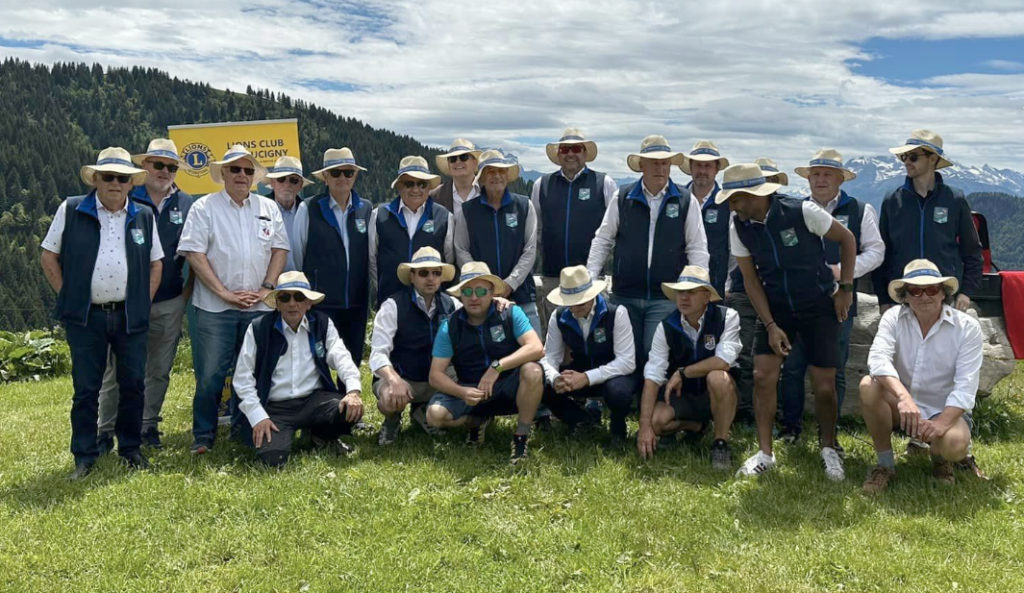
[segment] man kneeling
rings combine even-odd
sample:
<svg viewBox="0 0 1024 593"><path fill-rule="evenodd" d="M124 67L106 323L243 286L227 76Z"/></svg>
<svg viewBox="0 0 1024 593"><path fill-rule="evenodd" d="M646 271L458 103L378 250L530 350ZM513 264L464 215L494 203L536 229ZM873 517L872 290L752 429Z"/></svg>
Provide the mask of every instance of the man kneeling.
<svg viewBox="0 0 1024 593"><path fill-rule="evenodd" d="M710 419L714 425L714 439L711 450L712 467L716 470L728 470L732 462L729 434L736 408L736 388L729 371L741 350L739 316L734 310L709 302L722 300L710 282L708 271L698 266L685 266L676 283L662 283L663 294L676 303L678 311L669 315L657 328L645 369L637 445L641 457L648 458L653 455L659 437L680 431L701 432ZM666 385L666 376L670 369L671 375Z"/></svg>
<svg viewBox="0 0 1024 593"><path fill-rule="evenodd" d="M286 272L280 276L277 288L266 295L263 302L276 310L253 321L247 329L236 365L233 383L239 399L239 412L234 421L234 434L246 444L255 447L261 460L270 466L282 466L288 459L296 429L310 430L314 445L333 445L345 454L351 450L337 438L350 432L352 427L363 415L360 374L333 323L323 312L309 310L312 306L322 301L325 295L311 290L305 275L300 272ZM347 393L344 397L339 393L330 372L333 368L346 386Z"/></svg>
<svg viewBox="0 0 1024 593"><path fill-rule="evenodd" d="M512 441L512 463L527 457L527 442L535 414L543 393L543 371L537 362L543 355L543 346L525 313L517 305L499 312L493 303L494 294L507 294L507 286L501 278L491 274L487 264L480 262L468 262L462 266L459 282L447 292L460 298L463 306L441 325L434 342L429 382L439 392L430 399L427 412L428 424L437 427L450 427L467 424L469 431L467 442L478 445L483 442L485 428L492 416L518 414L518 421ZM450 363L454 368L458 382L449 377L446 371Z"/></svg>

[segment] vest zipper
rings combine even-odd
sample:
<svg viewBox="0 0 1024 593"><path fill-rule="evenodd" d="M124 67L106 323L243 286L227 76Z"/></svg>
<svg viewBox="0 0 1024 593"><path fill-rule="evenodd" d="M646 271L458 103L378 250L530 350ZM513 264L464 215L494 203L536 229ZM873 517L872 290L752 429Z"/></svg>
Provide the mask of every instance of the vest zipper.
<svg viewBox="0 0 1024 593"><path fill-rule="evenodd" d="M477 328L480 344L482 349L485 362L485 373L487 368L489 368L491 361L489 356L484 342L483 331L483 325ZM486 324L486 319L484 323Z"/></svg>
<svg viewBox="0 0 1024 593"><path fill-rule="evenodd" d="M500 208L494 211L494 225L496 244L496 264L497 268L496 275L500 277L504 277L501 267L501 252L500 247L501 241L499 232L498 215Z"/></svg>
<svg viewBox="0 0 1024 593"><path fill-rule="evenodd" d="M925 259L924 248L925 212L925 207L923 202L915 194L915 198L918 201L920 213L919 226L919 258Z"/></svg>
<svg viewBox="0 0 1024 593"><path fill-rule="evenodd" d="M574 181L570 179L566 199L565 237L564 242L565 246L564 255L564 260L565 262L563 267L569 267L569 250L570 246L569 237L570 226L571 208L572 190Z"/></svg>
<svg viewBox="0 0 1024 593"><path fill-rule="evenodd" d="M783 278L783 286L791 311L795 311L795 309L788 286L788 275L786 270L781 265L781 264L776 246L766 224L763 229L772 249L776 265L782 272Z"/></svg>

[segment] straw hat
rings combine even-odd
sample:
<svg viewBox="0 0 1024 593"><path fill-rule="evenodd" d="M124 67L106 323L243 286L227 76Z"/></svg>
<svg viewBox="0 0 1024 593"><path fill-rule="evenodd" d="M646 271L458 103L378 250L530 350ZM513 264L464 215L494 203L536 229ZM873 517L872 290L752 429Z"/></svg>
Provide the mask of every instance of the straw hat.
<svg viewBox="0 0 1024 593"><path fill-rule="evenodd" d="M660 159L671 159L672 164L682 167L686 157L681 153L672 151L665 137L660 135L649 135L643 139L639 153L632 153L627 156L627 164L630 169L636 172L641 172L639 165L641 158Z"/></svg>
<svg viewBox="0 0 1024 593"><path fill-rule="evenodd" d="M252 184L254 185L263 180L267 172L266 168L261 164L257 160L243 145L235 144L228 149L221 161L212 161L209 171L210 176L215 183L223 184L222 167L243 160L249 160L252 164L255 171Z"/></svg>
<svg viewBox="0 0 1024 593"><path fill-rule="evenodd" d="M96 164L82 166L80 170L80 177L87 186L96 186L93 178L95 173L109 173L131 176L131 185L140 185L144 183L148 174L146 170L135 167L132 161L132 157L128 151L120 147L109 147L102 150L98 155Z"/></svg>
<svg viewBox="0 0 1024 593"><path fill-rule="evenodd" d="M276 294L282 291L289 291L300 292L315 305L321 302L325 298L325 294L318 292L312 290L305 274L298 271L289 271L281 274L278 278L278 283L274 290L264 296L263 301L268 307L276 308Z"/></svg>
<svg viewBox="0 0 1024 593"><path fill-rule="evenodd" d="M684 155L683 163L679 166L682 171L690 176L690 161L718 161L718 172L729 166L729 160L722 156L716 145L711 140L698 140L688 154Z"/></svg>
<svg viewBox="0 0 1024 593"><path fill-rule="evenodd" d="M473 183L480 184L481 175L485 167L490 167L503 168L507 169L508 184L518 178L520 173L520 167L516 161L507 157L499 151L494 149L484 151L479 158L478 171Z"/></svg>
<svg viewBox="0 0 1024 593"><path fill-rule="evenodd" d="M906 285L923 286L942 284L948 287L951 293L955 294L959 287L958 281L955 277L947 276L942 276L936 265L927 259L916 259L911 261L905 266L903 278L892 280L888 286L888 293L891 299L899 304L903 302L899 294Z"/></svg>
<svg viewBox="0 0 1024 593"><path fill-rule="evenodd" d="M558 151L560 146L566 144L583 144L586 149L586 162L591 162L596 158L598 151L596 143L590 140L586 140L582 132L577 128L566 128L558 141L546 144L546 153L550 161L556 165L560 165L558 158Z"/></svg>
<svg viewBox="0 0 1024 593"><path fill-rule="evenodd" d="M472 261L464 264L461 269L458 283L446 291L451 295L456 297L460 296L460 291L463 285L472 280L481 279L488 281L493 285L493 295L502 295L508 292L508 285L499 277L491 273L486 263L476 261Z"/></svg>
<svg viewBox="0 0 1024 593"><path fill-rule="evenodd" d="M141 166L146 159L152 157L164 158L173 160L182 163L182 159L179 156L177 148L175 144L172 140L164 138L155 138L150 141L146 152L141 154L134 155L130 158L135 164Z"/></svg>
<svg viewBox="0 0 1024 593"><path fill-rule="evenodd" d="M397 277L403 285L409 285L411 282L411 271L416 269L427 268L435 268L440 267L442 270L441 282L449 282L455 277L455 267L452 265L443 261L440 253L434 248L427 246L419 249L414 253L410 262L404 262L399 264L397 270Z"/></svg>
<svg viewBox="0 0 1024 593"><path fill-rule="evenodd" d="M809 178L811 168L816 167L824 167L836 169L842 173L844 182L852 180L856 178L856 173L849 169L843 166L841 154L837 151L832 149L823 148L816 153L809 163L808 167L799 167L795 168L795 172L802 177Z"/></svg>
<svg viewBox="0 0 1024 593"><path fill-rule="evenodd" d="M302 171L302 165L300 160L293 156L283 156L278 158L270 172L266 173L266 178L271 179L278 179L292 175L296 175L302 178L304 187L314 184L314 181L304 177Z"/></svg>
<svg viewBox="0 0 1024 593"><path fill-rule="evenodd" d="M428 189L433 189L441 184L441 179L439 175L431 174L428 167L427 162L423 157L417 156L406 156L401 159L397 174L390 187L394 190L399 180L403 175L407 175L416 179L423 180L428 182Z"/></svg>
<svg viewBox="0 0 1024 593"><path fill-rule="evenodd" d="M446 176L451 176L451 173L448 161L448 157L461 155L467 153L479 160L481 154L481 150L477 149L473 143L467 139L463 138L456 138L452 143L447 153L442 154L435 157L435 162L440 173Z"/></svg>
<svg viewBox="0 0 1024 593"><path fill-rule="evenodd" d="M744 163L729 166L724 172L722 188L716 197L716 204L720 204L728 200L731 195L738 193L759 196L767 196L773 194L782 186L778 183L768 182L760 166L755 163Z"/></svg>
<svg viewBox="0 0 1024 593"><path fill-rule="evenodd" d="M710 301L713 302L722 300L716 289L711 285L708 271L703 267L695 265L689 265L684 267L677 279L675 283L663 282L661 286L663 294L671 301L675 301L677 291L692 290L692 289L701 288L708 290L711 295Z"/></svg>
<svg viewBox="0 0 1024 593"><path fill-rule="evenodd" d="M546 297L548 301L558 306L572 306L585 303L593 299L606 288L606 282L601 280L593 280L586 267L582 265L566 267L561 270L558 290L549 292Z"/></svg>
<svg viewBox="0 0 1024 593"><path fill-rule="evenodd" d="M925 129L919 129L913 131L903 146L895 147L889 149L890 153L898 156L918 148L935 153L940 157L936 166L936 169L944 168L952 165L952 162L945 158L943 148L943 141L940 135Z"/></svg>
<svg viewBox="0 0 1024 593"><path fill-rule="evenodd" d="M312 172L313 176L322 181L326 182L324 174L327 170L338 168L349 168L361 171L368 171L363 167L359 166L356 161L350 148L344 147L339 149L331 148L326 150L323 157L323 168L316 171Z"/></svg>
<svg viewBox="0 0 1024 593"><path fill-rule="evenodd" d="M759 165L762 171L769 180L773 179L782 185L788 185L788 174L779 170L774 160L766 157L762 157L755 160L754 162Z"/></svg>

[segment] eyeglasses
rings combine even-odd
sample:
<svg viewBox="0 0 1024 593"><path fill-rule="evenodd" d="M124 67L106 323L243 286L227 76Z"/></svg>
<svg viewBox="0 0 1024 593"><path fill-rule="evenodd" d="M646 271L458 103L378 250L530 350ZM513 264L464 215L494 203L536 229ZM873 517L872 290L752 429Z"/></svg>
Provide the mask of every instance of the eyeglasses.
<svg viewBox="0 0 1024 593"><path fill-rule="evenodd" d="M428 187L428 182L422 180L414 181L408 180L403 182L403 186L407 189L410 189L414 187L419 187L420 189L424 189Z"/></svg>
<svg viewBox="0 0 1024 593"><path fill-rule="evenodd" d="M578 144L571 144L569 145L560 145L557 151L561 154L578 154L585 151L585 146Z"/></svg>
<svg viewBox="0 0 1024 593"><path fill-rule="evenodd" d="M237 166L231 165L233 166L229 166L229 171L233 174L237 174L244 171L245 175L249 176L253 176L255 172L254 168L243 167Z"/></svg>
<svg viewBox="0 0 1024 593"><path fill-rule="evenodd" d="M306 301L307 297L303 293L299 292L294 293L288 292L282 292L277 294L276 299L278 302L287 304L293 300L297 303L302 303Z"/></svg>
<svg viewBox="0 0 1024 593"><path fill-rule="evenodd" d="M416 271L417 276L422 278L426 278L430 276L437 277L442 277L442 270L431 270L421 269Z"/></svg>
<svg viewBox="0 0 1024 593"><path fill-rule="evenodd" d="M131 180L131 176L127 175L101 174L101 178L104 182L109 183L116 181L122 184L128 184Z"/></svg>
<svg viewBox="0 0 1024 593"><path fill-rule="evenodd" d="M467 161L474 156L468 153L464 153L459 155L455 155L447 157L448 163L452 164L458 161L463 161L463 162Z"/></svg>
<svg viewBox="0 0 1024 593"><path fill-rule="evenodd" d="M481 298L485 296L489 293L491 289L484 287L478 287L474 288L470 287L463 287L460 292L465 297L471 297L474 295Z"/></svg>
<svg viewBox="0 0 1024 593"><path fill-rule="evenodd" d="M913 151L909 153L900 154L899 159L904 163L908 161L912 163L916 163L919 159L927 156L929 154L925 151Z"/></svg>
<svg viewBox="0 0 1024 593"><path fill-rule="evenodd" d="M278 178L277 181L281 183L288 183L292 185L298 185L302 183L302 181L299 177L295 176L290 176L285 178Z"/></svg>
<svg viewBox="0 0 1024 593"><path fill-rule="evenodd" d="M333 178L337 178L343 175L347 178L352 178L355 174L355 169L333 169L328 171L329 175Z"/></svg>
<svg viewBox="0 0 1024 593"><path fill-rule="evenodd" d="M180 167L175 164L167 164L163 162L159 161L150 161L150 165L154 168L153 169L158 171L166 168L170 173L176 173Z"/></svg>
<svg viewBox="0 0 1024 593"><path fill-rule="evenodd" d="M919 297L923 294L930 296L935 296L942 290L940 285L930 285L923 287L910 287L906 288L907 294L914 297Z"/></svg>

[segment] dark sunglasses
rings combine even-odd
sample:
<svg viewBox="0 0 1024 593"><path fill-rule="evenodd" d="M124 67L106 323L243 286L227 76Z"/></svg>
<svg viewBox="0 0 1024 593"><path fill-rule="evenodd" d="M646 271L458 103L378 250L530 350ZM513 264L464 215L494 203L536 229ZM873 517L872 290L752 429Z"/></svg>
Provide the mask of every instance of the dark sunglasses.
<svg viewBox="0 0 1024 593"><path fill-rule="evenodd" d="M229 166L229 171L233 174L237 174L244 171L247 176L253 176L255 172L254 168L235 166L231 165L233 166Z"/></svg>
<svg viewBox="0 0 1024 593"><path fill-rule="evenodd" d="M352 178L355 174L355 170L351 169L333 169L328 172L332 178L337 178L343 175L347 178Z"/></svg>
<svg viewBox="0 0 1024 593"><path fill-rule="evenodd" d="M101 174L101 178L104 182L111 183L115 181L115 180L122 184L128 184L131 180L131 176L127 175Z"/></svg>
<svg viewBox="0 0 1024 593"><path fill-rule="evenodd" d="M410 189L414 187L419 187L420 189L424 189L428 187L428 182L422 180L414 181L408 180L403 182L403 184L406 189Z"/></svg>
<svg viewBox="0 0 1024 593"><path fill-rule="evenodd" d="M584 145L576 144L572 144L568 145L560 145L558 151L561 154L578 154L585 151Z"/></svg>
<svg viewBox="0 0 1024 593"><path fill-rule="evenodd" d="M915 297L919 297L923 294L930 296L934 296L941 292L941 286L937 285L931 285L924 287L909 287L905 289L908 295Z"/></svg>
<svg viewBox="0 0 1024 593"><path fill-rule="evenodd" d="M281 183L289 183L292 185L298 185L302 183L302 181L299 177L295 176L290 176L285 178L280 178L277 180Z"/></svg>
<svg viewBox="0 0 1024 593"><path fill-rule="evenodd" d="M162 170L166 168L170 173L175 173L179 170L179 166L175 164L167 164L163 162L159 161L151 161L150 163L154 170Z"/></svg>
<svg viewBox="0 0 1024 593"><path fill-rule="evenodd" d="M904 163L908 161L912 163L916 163L920 159L926 157L928 153L923 151L922 152L914 151L913 152L901 154L899 155L899 159Z"/></svg>
<svg viewBox="0 0 1024 593"><path fill-rule="evenodd" d="M486 287L476 287L475 289L471 287L463 287L460 292L465 297L472 297L474 294L478 297L483 297L487 295L490 291L490 289Z"/></svg>
<svg viewBox="0 0 1024 593"><path fill-rule="evenodd" d="M416 271L417 276L422 278L426 278L430 276L438 277L442 277L442 270L429 270L421 269Z"/></svg>
<svg viewBox="0 0 1024 593"><path fill-rule="evenodd" d="M293 298L296 303L302 303L307 300L306 296L300 292L293 293L287 292L281 292L276 296L276 300L281 303L285 303L286 304L292 301Z"/></svg>
<svg viewBox="0 0 1024 593"><path fill-rule="evenodd" d="M473 158L471 154L467 153L463 153L465 154L455 155L447 157L448 162L452 164L458 161L463 161L463 162L467 161L471 158Z"/></svg>

